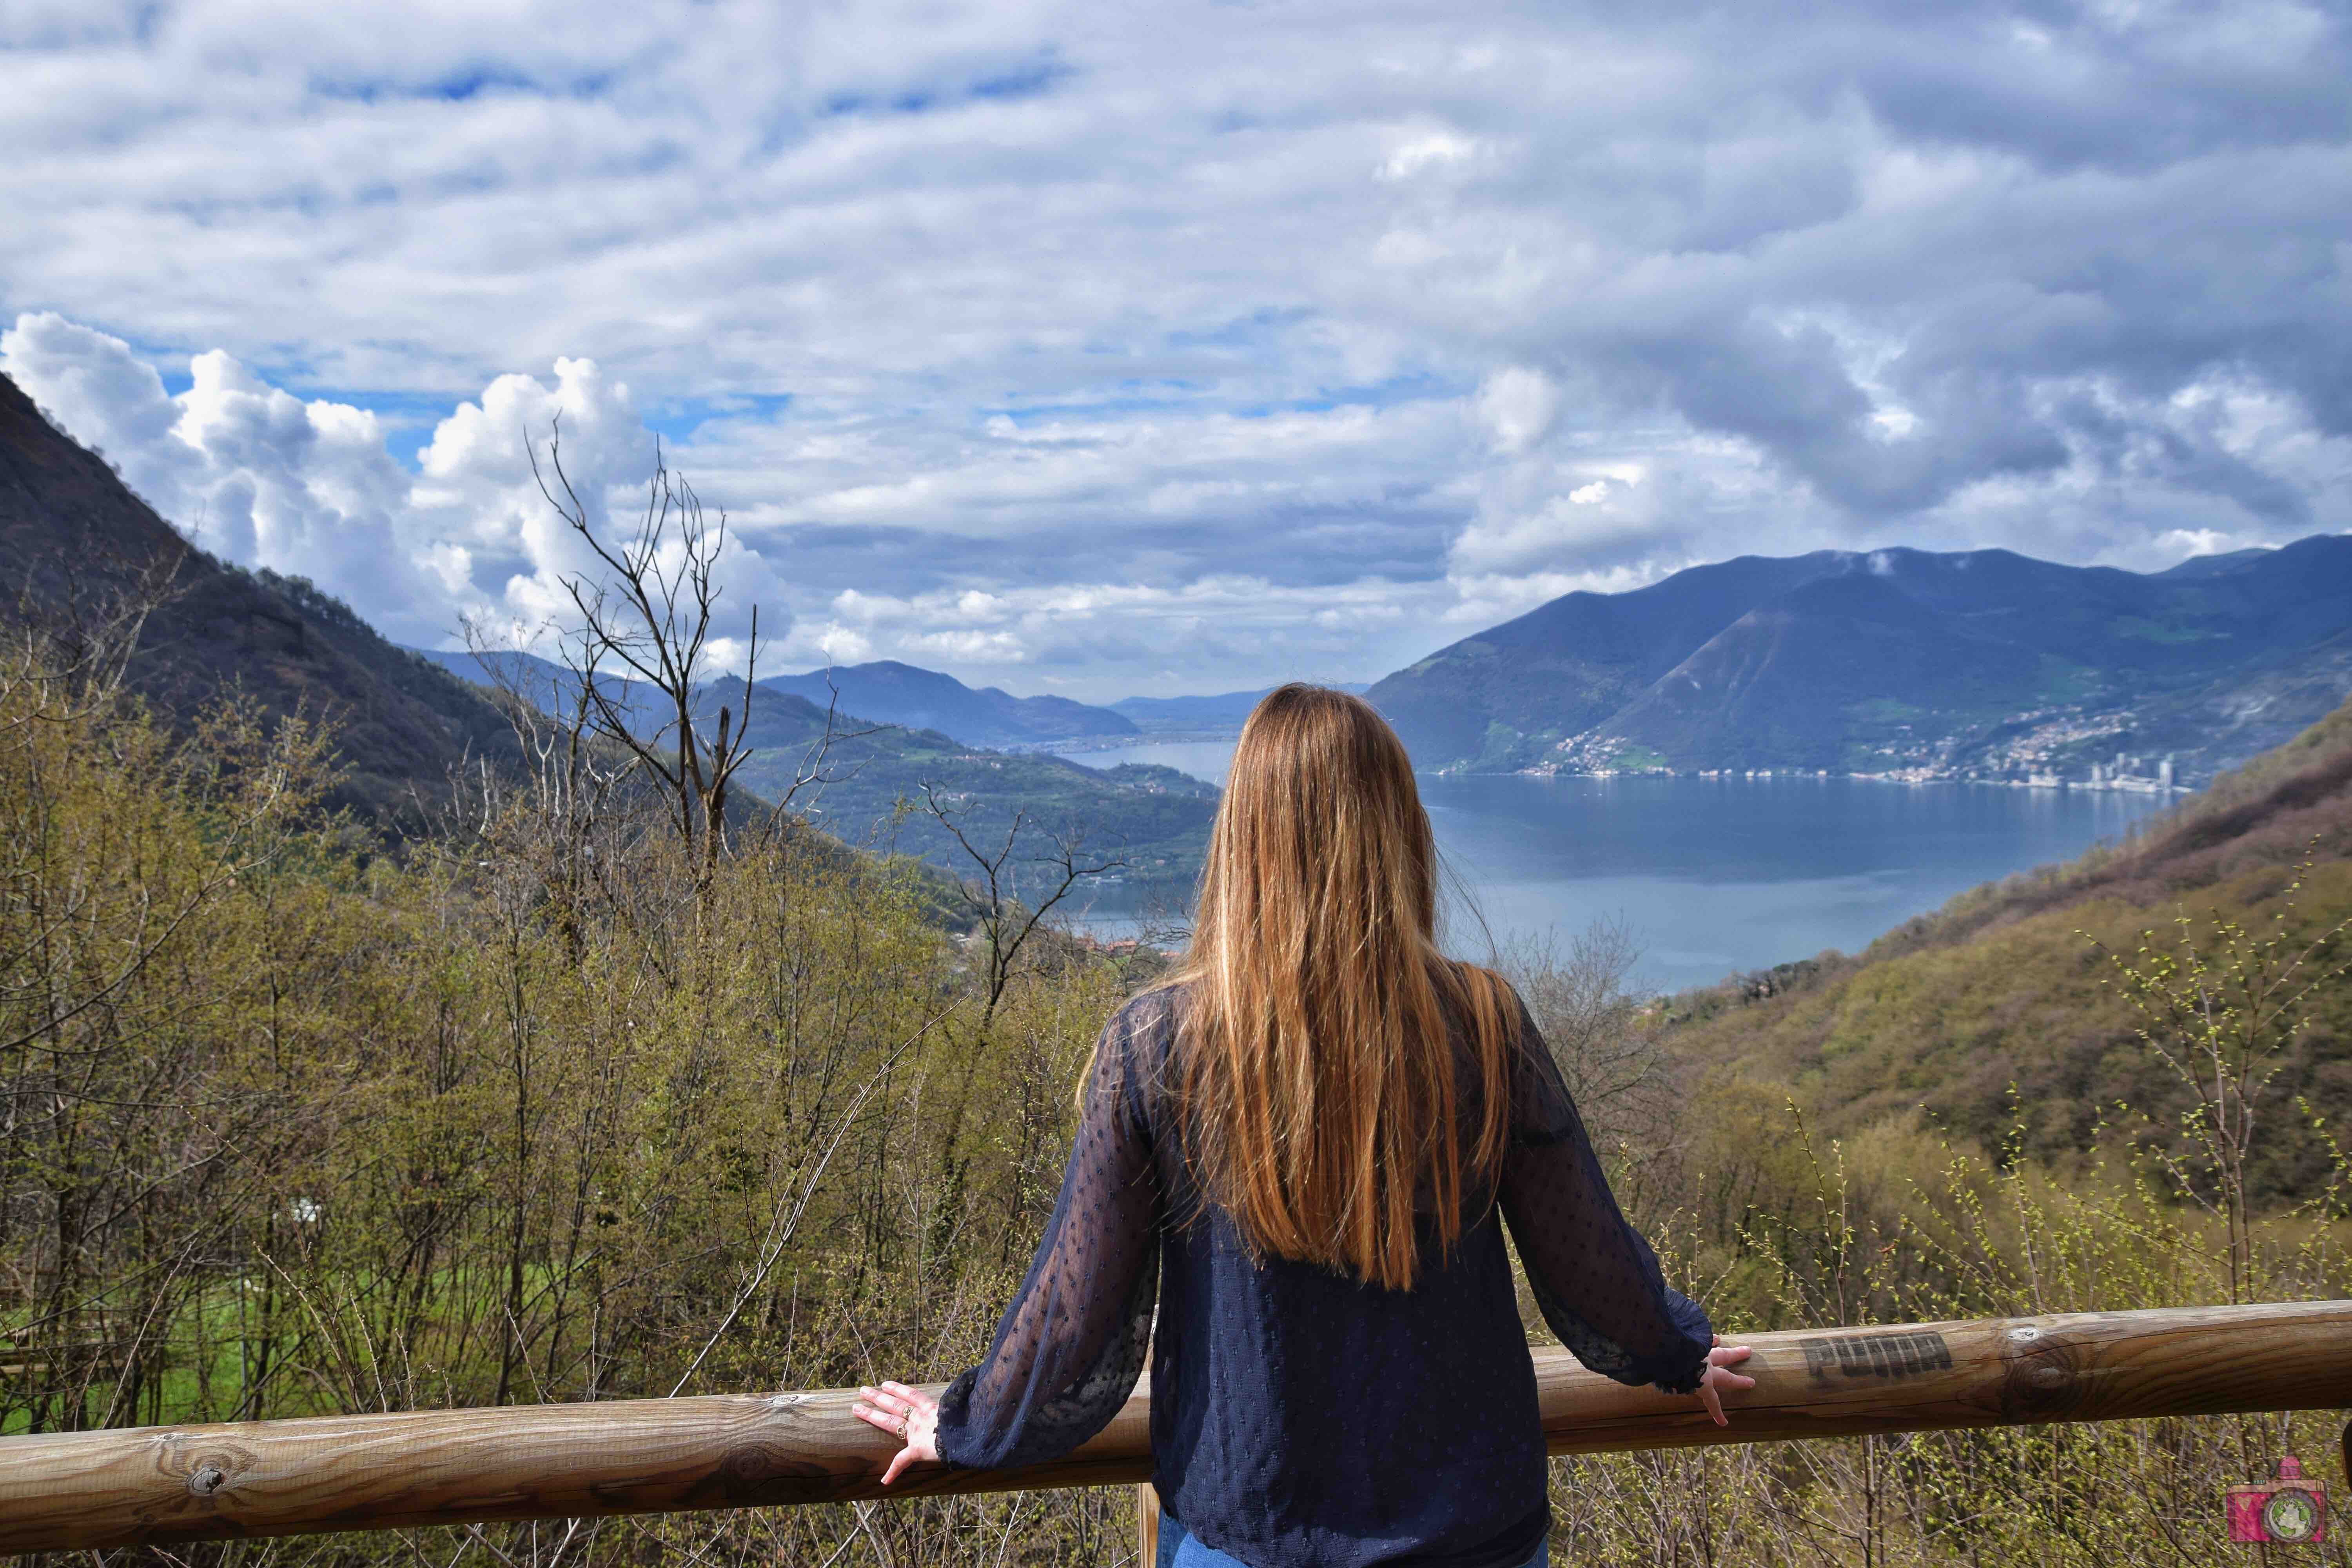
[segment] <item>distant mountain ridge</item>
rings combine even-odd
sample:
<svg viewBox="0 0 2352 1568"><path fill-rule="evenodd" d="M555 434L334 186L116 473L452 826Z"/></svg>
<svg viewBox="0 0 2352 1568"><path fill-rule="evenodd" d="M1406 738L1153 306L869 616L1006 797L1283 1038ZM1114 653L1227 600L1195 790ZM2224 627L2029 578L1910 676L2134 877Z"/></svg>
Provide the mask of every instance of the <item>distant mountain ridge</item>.
<svg viewBox="0 0 2352 1568"><path fill-rule="evenodd" d="M1001 844L1018 813L1037 830L1073 834L1123 860L1116 879L1133 884L1180 886L1194 875L1221 791L1169 767L1129 763L1108 769L1088 768L1058 756L992 750L935 728L889 721L851 705L849 693L873 693L874 684L845 680L838 702L822 685L814 700L790 688L798 677L756 681L745 735L753 751L741 773L743 784L772 801L783 799L823 756L823 781L804 784L792 805L851 845L884 845L956 872L972 869L958 845L922 806L925 784L933 785L976 843ZM566 710L578 691L577 678L566 665L523 651L410 650L467 680L503 686L543 710ZM669 717L648 687L606 673L598 684L638 733L649 736ZM739 679L714 680L703 689L699 707L706 719L722 704L740 706ZM980 697L945 675L893 666Z"/></svg>
<svg viewBox="0 0 2352 1568"><path fill-rule="evenodd" d="M1441 650L1373 685L1368 696L1395 723L1421 766L1467 771L1781 770L2154 786L2162 773L2189 785L2292 737L2352 694L2352 537L2321 534L2276 550L2201 558L2157 574L2062 565L1997 550L1947 553L1904 549L1737 560L1692 569L1621 595L1573 594Z"/></svg>
<svg viewBox="0 0 2352 1568"><path fill-rule="evenodd" d="M971 689L950 676L890 660L759 679L755 684L759 691L806 702L820 713L830 708L861 721L933 731L963 744L989 748L1046 746L1067 740L1136 736L1138 728L1117 711L1055 696L1018 698L995 688ZM530 653L507 650L412 649L468 681L504 677L542 706L573 687L574 677L565 665ZM633 684L615 680L607 689L635 694Z"/></svg>
<svg viewBox="0 0 2352 1568"><path fill-rule="evenodd" d="M1056 696L1015 697L997 688L971 689L950 675L886 659L768 678L757 682L762 689L793 694L823 709L837 696L838 707L873 721L939 731L968 744L994 748L1046 745L1064 741L1138 734L1137 727L1119 712Z"/></svg>
<svg viewBox="0 0 2352 1568"><path fill-rule="evenodd" d="M1144 731L1160 733L1235 732L1259 700L1276 688L1270 687L1210 695L1167 698L1126 698L1108 705ZM1361 694L1369 689L1366 682L1336 682L1336 689Z"/></svg>
<svg viewBox="0 0 2352 1568"><path fill-rule="evenodd" d="M950 675L895 661L877 661L761 679L759 690L800 698L822 712L829 706L863 722L932 731L965 744L991 748L1042 749L1078 741L1111 745L1153 734L1220 735L1235 733L1255 706L1276 687L1168 698L1129 697L1107 705L1091 705L1055 696L1017 698L997 688L971 689ZM468 680L488 680L496 672L544 707L574 679L564 665L527 652L411 648L412 652ZM1370 689L1366 682L1328 682L1337 689L1360 694ZM625 682L613 688L616 692L635 690Z"/></svg>

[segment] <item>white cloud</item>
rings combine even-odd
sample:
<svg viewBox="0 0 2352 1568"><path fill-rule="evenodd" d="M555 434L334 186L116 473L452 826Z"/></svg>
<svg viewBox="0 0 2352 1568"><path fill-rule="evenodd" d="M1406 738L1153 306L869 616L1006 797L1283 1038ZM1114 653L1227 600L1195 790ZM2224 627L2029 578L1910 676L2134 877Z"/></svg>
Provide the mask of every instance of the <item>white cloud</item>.
<svg viewBox="0 0 2352 1568"><path fill-rule="evenodd" d="M2167 531L2153 542L2158 551L2175 552L2184 559L2217 554L2245 547L2245 541L2230 538L2215 530L2176 529Z"/></svg>
<svg viewBox="0 0 2352 1568"><path fill-rule="evenodd" d="M167 396L160 377L121 341L48 314L26 315L0 336L0 366L79 438L118 456L126 480L205 546L239 563L309 576L413 637L415 615L446 616L453 584L446 563L400 534L407 479L387 453L377 416L350 405L301 400L261 382L225 352L211 351L190 361L191 386L177 397Z"/></svg>
<svg viewBox="0 0 2352 1568"><path fill-rule="evenodd" d="M347 601L395 639L434 644L453 640L462 616L529 631L569 617L563 577L595 572L593 556L541 492L525 443L537 443L549 484L561 484L548 443L561 431L561 461L586 516L614 541L638 524L653 446L624 384L609 382L591 361L558 360L552 387L526 375L504 375L438 423L414 477L387 451L385 426L375 413L327 400L300 401L218 349L188 360L189 388L175 396L123 341L50 314L26 314L0 336L0 367L58 418L68 433L114 456L127 481L200 544L235 562L306 577ZM746 605L774 585L763 562L736 541L727 553L726 578ZM765 626L781 634L789 619L780 605Z"/></svg>
<svg viewBox="0 0 2352 1568"><path fill-rule="evenodd" d="M0 368L84 443L118 464L126 481L169 512L180 510L184 488L201 468L201 457L173 438L182 410L166 394L160 375L119 340L78 326L53 312L26 313L0 335Z"/></svg>
<svg viewBox="0 0 2352 1568"><path fill-rule="evenodd" d="M1477 404L1481 416L1493 429L1496 448L1506 454L1517 455L1548 434L1560 408L1559 390L1540 371L1511 365L1490 374L1479 390Z"/></svg>
<svg viewBox="0 0 2352 1568"><path fill-rule="evenodd" d="M1480 149L1475 140L1448 130L1441 129L1413 132L1396 142L1381 166L1381 175L1387 180L1407 180L1428 170L1450 168L1471 160Z"/></svg>
<svg viewBox="0 0 2352 1568"><path fill-rule="evenodd" d="M419 477L408 490L410 534L465 562L468 614L525 627L569 623L573 610L562 583L569 577L600 575L593 553L551 501L550 491L617 545L643 523L643 488L652 470L652 445L625 384L609 382L591 360L557 359L552 387L524 374L504 374L439 423L418 458Z"/></svg>
<svg viewBox="0 0 2352 1568"><path fill-rule="evenodd" d="M1318 588L1286 586L1250 575L1203 577L1177 588L1082 581L989 595L949 591L905 596L844 591L820 614L803 615L779 658L844 662L885 656L956 666L974 680L998 681L1009 675L1019 689L1048 685L1106 700L1124 693L1135 677L1092 668L1095 652L1108 645L1138 660L1155 656L1178 669L1270 670L1269 679L1347 678L1349 658L1367 631L1391 628L1410 618L1442 614L1456 598L1447 584L1360 581Z"/></svg>
<svg viewBox="0 0 2352 1568"><path fill-rule="evenodd" d="M2239 0L2127 23L2111 6L2045 6L2027 24L1867 0L1769 16L1571 5L1465 11L1413 1L1216 10L1054 0L811 6L253 0L41 4L1 9L0 308L7 367L160 505L231 554L314 576L405 637L442 636L461 611L528 621L562 608L558 577L581 559L530 484L521 437L562 413L586 502L626 515L653 431L740 530L728 565L730 616L757 600L798 658L895 656L1118 692L1255 684L1274 666L1360 678L1408 661L1465 622L1568 584L1630 584L1736 551L1997 544L2133 566L2352 523L2352 396L2339 367L2352 317L2341 231L2352 197L2341 8ZM1045 595L1131 591L1125 614L1047 610ZM832 608L844 588L908 608L861 621Z"/></svg>

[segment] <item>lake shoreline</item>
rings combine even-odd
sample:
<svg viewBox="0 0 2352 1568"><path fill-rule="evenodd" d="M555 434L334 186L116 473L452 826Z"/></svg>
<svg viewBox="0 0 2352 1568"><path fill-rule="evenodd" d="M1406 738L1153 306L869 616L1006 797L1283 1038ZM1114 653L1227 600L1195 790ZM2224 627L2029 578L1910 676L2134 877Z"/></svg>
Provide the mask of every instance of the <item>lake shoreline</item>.
<svg viewBox="0 0 2352 1568"><path fill-rule="evenodd" d="M2012 789L2146 795L2170 801L2196 793L2195 786L2136 774L2086 779L2047 774L2000 777L1919 769L1869 773L1803 768L1727 769L1571 769L1542 766L1490 771L1452 767L1415 770L1422 778L1499 778L1586 779L1660 778L1758 781L1782 779L1843 780L1904 784L1969 784ZM1140 748L1230 746L1238 742L1238 731L1148 732L1131 736L1091 736L1010 749L1054 754L1089 767L1083 756L1135 751Z"/></svg>

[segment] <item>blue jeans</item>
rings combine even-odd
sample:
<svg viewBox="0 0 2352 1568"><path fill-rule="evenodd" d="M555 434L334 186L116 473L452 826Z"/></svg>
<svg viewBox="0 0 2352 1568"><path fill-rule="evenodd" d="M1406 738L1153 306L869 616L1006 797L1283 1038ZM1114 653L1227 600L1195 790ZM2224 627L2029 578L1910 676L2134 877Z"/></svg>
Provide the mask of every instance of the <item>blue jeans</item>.
<svg viewBox="0 0 2352 1568"><path fill-rule="evenodd" d="M1241 1560L1213 1549L1190 1535L1174 1517L1163 1512L1160 1520L1155 1568L1249 1568ZM1542 1543L1521 1568L1549 1568L1548 1543Z"/></svg>

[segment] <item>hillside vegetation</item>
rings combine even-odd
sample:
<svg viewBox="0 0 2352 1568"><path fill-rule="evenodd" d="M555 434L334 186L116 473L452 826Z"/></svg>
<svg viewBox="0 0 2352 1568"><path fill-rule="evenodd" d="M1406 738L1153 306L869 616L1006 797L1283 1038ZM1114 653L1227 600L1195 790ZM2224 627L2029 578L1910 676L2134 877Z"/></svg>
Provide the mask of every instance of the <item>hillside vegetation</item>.
<svg viewBox="0 0 2352 1568"><path fill-rule="evenodd" d="M1051 1205L1068 1134L1070 1086L1100 1021L1142 975L1042 934L1011 955L997 986L987 931L961 935L929 913L937 892L905 862L856 854L786 819L739 835L714 865L679 838L653 791L593 795L562 764L488 780L397 856L356 853L333 798L335 737L230 699L170 725L36 637L0 656L0 1432L850 1383L975 1358ZM775 1560L821 1562L858 1522L844 1510L699 1521ZM961 1531L1012 1521L1002 1501L886 1520L893 1551L940 1562ZM1124 1503L1079 1495L1025 1513L1024 1531L1082 1562ZM609 1529L599 1555L642 1563L684 1533L661 1522ZM328 1546L337 1559L405 1557L400 1536ZM198 1549L204 1561L315 1550L304 1544Z"/></svg>
<svg viewBox="0 0 2352 1568"><path fill-rule="evenodd" d="M654 791L584 794L560 761L492 779L402 856L358 855L331 811L333 737L229 700L166 725L32 639L0 659L0 1431L16 1431L946 1377L978 1356L1050 1210L1071 1131L1071 1090L1095 1030L1154 970L1041 934L1008 957L937 921L907 863L856 854L787 820L733 833L716 859L681 841ZM2039 910L1856 970L1814 993L1673 1032L1622 986L1631 956L1603 938L1508 961L1668 1269L1733 1335L1748 1328L2340 1295L2349 1290L2341 1161L2295 1166L2299 1207L2231 1208L2231 1182L2190 1126L2170 1143L2036 1152L2013 1135L1941 1135L1856 1097L1838 1132L1811 1116L1762 1045L1709 1065L1682 1051L1707 1030L1780 1018L1877 970L1961 955L2065 910ZM1563 1561L1852 1563L2210 1563L2221 1530L2214 1493L2289 1442L2312 1456L2335 1436L2326 1413L2291 1421L2170 1420L2059 1431L1993 1431L1560 1461L1553 1546ZM1130 1552L1131 1494L1123 1489L522 1526L209 1545L189 1563L1120 1563ZM2284 800L2311 770L2289 758L2240 804Z"/></svg>

